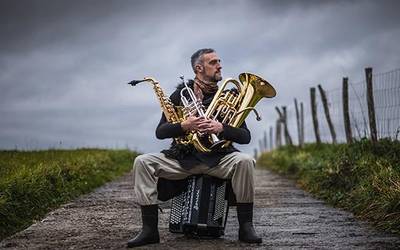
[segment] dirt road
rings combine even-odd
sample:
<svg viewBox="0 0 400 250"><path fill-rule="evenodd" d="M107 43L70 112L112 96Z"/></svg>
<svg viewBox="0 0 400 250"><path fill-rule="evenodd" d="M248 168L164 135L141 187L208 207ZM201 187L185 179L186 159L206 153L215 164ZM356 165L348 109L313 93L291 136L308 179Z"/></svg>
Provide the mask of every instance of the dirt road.
<svg viewBox="0 0 400 250"><path fill-rule="evenodd" d="M257 232L263 236L263 243L258 245L251 245L238 242L237 237L238 227L235 208L230 209L225 236L216 240L187 239L181 235L168 233L168 219L169 213L168 204L164 204L164 213L160 215L159 223L161 240L160 244L147 246L146 249L254 249L303 249L394 249L400 245L400 237L380 232L370 227L367 223L358 221L350 213L330 207L296 187L294 182L265 170L256 170L256 182L255 225ZM41 221L34 224L25 230L1 242L0 249L125 249L126 241L135 235L140 229L141 222L139 209L135 207L130 174L116 180L50 213Z"/></svg>

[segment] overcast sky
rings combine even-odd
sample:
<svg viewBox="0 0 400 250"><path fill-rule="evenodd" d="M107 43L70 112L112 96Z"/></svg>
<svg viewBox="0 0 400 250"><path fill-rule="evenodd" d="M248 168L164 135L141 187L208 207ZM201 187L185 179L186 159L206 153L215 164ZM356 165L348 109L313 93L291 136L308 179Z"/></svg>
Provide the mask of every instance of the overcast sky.
<svg viewBox="0 0 400 250"><path fill-rule="evenodd" d="M222 59L223 77L237 77L239 73L247 71L256 73L270 82L277 89L277 98L261 100L257 106L263 118L262 122L256 122L252 114L246 119L253 138L251 145L239 147L246 152L252 152L265 130L275 122L276 117L275 106L293 103L294 96L308 104L309 87L321 84L327 89L340 88L342 77L346 76L355 81L363 80L365 67L372 66L375 72L383 72L400 67L400 14L400 1L238 1L234 0L218 1L65 1L46 0L34 1L10 1L0 0L0 149L33 149L55 147L128 147L145 152L157 151L168 146L169 140L156 140L154 132L162 112L151 85L146 83L133 88L125 83L150 75L159 80L162 87L168 95L172 92L182 74L187 78L193 77L190 65L190 57L198 48L213 47Z"/></svg>

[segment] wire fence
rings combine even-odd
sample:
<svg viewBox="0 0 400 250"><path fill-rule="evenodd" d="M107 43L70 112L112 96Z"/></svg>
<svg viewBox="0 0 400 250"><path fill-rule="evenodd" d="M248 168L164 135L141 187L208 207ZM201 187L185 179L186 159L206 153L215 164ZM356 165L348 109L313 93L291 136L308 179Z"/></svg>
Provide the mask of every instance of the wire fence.
<svg viewBox="0 0 400 250"><path fill-rule="evenodd" d="M376 126L376 133L377 139L388 138L395 140L399 140L400 134L400 68L388 72L372 74L373 98ZM264 133L264 137L259 142L259 151L266 151L284 144L290 144L289 136L293 144L300 145L302 135L305 143L317 142L310 100L302 101L304 108L304 115L300 122L303 123L303 132L299 131L298 126L298 120L294 103L290 104L286 106L286 117L278 116L276 125L272 126ZM367 138L371 139L371 127L369 119L367 84L367 79L357 82L348 81L348 106L350 129L352 138L358 140L362 138ZM336 136L336 143L345 143L349 141L346 136L343 101L343 87L324 91L326 96L330 119ZM321 142L332 143L333 141L332 133L329 127L324 109L324 105L321 96L321 92L316 91L316 108L317 112L315 118L318 122L319 137ZM287 128L285 134L285 125Z"/></svg>

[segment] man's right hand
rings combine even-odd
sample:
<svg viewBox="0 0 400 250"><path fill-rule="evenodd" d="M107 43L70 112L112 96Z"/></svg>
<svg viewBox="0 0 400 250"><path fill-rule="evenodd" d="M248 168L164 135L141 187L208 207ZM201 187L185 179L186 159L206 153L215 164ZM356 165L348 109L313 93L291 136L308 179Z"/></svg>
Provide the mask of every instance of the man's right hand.
<svg viewBox="0 0 400 250"><path fill-rule="evenodd" d="M195 131L197 131L203 128L200 126L204 121L205 118L203 117L189 116L186 120L181 123L181 125L182 129L186 132Z"/></svg>

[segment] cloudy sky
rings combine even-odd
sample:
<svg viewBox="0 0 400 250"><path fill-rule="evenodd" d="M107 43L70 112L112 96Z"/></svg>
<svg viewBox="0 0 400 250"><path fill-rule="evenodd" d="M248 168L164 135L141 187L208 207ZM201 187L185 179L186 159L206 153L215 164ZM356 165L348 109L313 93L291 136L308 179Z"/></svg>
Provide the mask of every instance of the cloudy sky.
<svg viewBox="0 0 400 250"><path fill-rule="evenodd" d="M207 47L215 48L222 60L224 77L237 77L239 73L247 71L257 73L274 85L278 93L277 98L261 100L257 107L264 119L257 123L251 114L247 120L253 139L250 145L240 147L243 151L252 152L265 130L274 123L276 117L275 106L292 103L294 96L308 104L308 88L321 84L327 89L340 88L342 76L346 76L355 81L363 80L365 66L372 66L375 72L383 72L400 67L400 26L400 1L241 1L237 0L207 1L121 1L69 1L49 0L15 1L1 0L0 8L0 149L22 149L90 147L127 147L145 152L158 151L169 144L168 140L160 141L155 138L154 130L159 120L161 112L151 85L145 83L136 87L127 86L128 81L146 76L152 76L159 80L164 91L169 94L173 91L182 74L191 79L190 55L197 49Z"/></svg>

